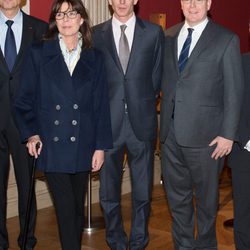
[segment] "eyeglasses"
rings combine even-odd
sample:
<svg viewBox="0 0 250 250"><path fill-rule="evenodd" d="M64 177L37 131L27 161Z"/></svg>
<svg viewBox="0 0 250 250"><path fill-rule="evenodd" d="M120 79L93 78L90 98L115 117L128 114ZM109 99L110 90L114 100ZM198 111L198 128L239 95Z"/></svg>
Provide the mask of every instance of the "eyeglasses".
<svg viewBox="0 0 250 250"><path fill-rule="evenodd" d="M202 4L207 0L183 0L181 1L185 4L191 4L193 2L198 5L201 4Z"/></svg>
<svg viewBox="0 0 250 250"><path fill-rule="evenodd" d="M73 10L72 11L64 12L57 12L55 16L56 21L57 20L61 20L65 18L66 15L68 17L66 18L72 19L76 18L78 13L77 11Z"/></svg>

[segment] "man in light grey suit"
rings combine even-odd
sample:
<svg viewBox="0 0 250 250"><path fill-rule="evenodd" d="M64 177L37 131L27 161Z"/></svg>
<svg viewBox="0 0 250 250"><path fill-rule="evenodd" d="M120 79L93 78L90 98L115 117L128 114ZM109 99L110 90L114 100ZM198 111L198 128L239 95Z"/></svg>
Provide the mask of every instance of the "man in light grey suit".
<svg viewBox="0 0 250 250"><path fill-rule="evenodd" d="M148 242L148 221L150 210L150 205L153 171L153 163L154 149L157 127L156 98L158 96L161 82L164 39L162 28L159 26L142 20L134 15L134 6L139 0L109 0L109 4L111 5L114 12L112 19L95 27L93 35L94 46L102 50L104 54L108 79L112 128L114 144L113 150L108 150L105 155L105 162L100 174L100 201L103 208L106 225L106 239L111 249L124 250L129 246L131 250L140 249L144 249ZM123 170L123 162L125 148L127 153L131 176L132 186L132 207L133 205L131 231L129 241L124 230L121 214L121 185Z"/></svg>
<svg viewBox="0 0 250 250"><path fill-rule="evenodd" d="M243 81L238 37L230 31L216 24L206 17L213 0L180 0L185 22L170 28L166 33L164 72L162 87L161 118L162 165L165 187L169 204L173 218L172 231L176 250L199 249L217 249L215 226L218 203L218 181L223 165L225 155L229 154L232 148L233 141L237 139L237 134L243 89ZM195 220L197 224L197 234L195 234ZM193 200L195 196L195 204Z"/></svg>

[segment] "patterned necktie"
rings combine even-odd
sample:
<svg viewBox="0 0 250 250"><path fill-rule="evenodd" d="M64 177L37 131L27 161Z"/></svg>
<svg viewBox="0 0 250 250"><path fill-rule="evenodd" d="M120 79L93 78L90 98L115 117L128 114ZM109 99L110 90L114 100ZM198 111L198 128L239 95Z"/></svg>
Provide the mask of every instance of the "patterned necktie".
<svg viewBox="0 0 250 250"><path fill-rule="evenodd" d="M179 71L182 72L185 66L189 56L189 51L192 39L192 33L194 29L190 28L188 28L188 35L185 41L180 54L178 62Z"/></svg>
<svg viewBox="0 0 250 250"><path fill-rule="evenodd" d="M10 72L11 72L15 62L17 54L15 39L13 31L11 27L13 25L14 21L10 20L8 20L7 19L6 24L8 27L6 35L5 46L4 48L5 58L7 64Z"/></svg>
<svg viewBox="0 0 250 250"><path fill-rule="evenodd" d="M121 34L119 42L119 56L120 62L124 73L125 75L126 71L129 59L130 51L128 41L125 33L125 29L128 27L126 25L122 25L120 26L121 30Z"/></svg>

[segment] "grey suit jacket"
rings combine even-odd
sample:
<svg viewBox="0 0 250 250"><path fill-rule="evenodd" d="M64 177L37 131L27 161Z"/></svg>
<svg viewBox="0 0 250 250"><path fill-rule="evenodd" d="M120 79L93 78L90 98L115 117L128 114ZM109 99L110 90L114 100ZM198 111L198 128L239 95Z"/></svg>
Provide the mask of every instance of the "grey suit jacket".
<svg viewBox="0 0 250 250"><path fill-rule="evenodd" d="M108 78L112 130L114 142L118 138L121 128L124 115L124 101L127 101L128 110L128 114L134 133L139 140L146 141L154 139L156 136L157 123L156 102L156 98L159 93L162 74L162 65L164 41L164 35L160 26L147 22L137 18L136 23L134 37L129 61L126 74L124 75L117 53L113 36L111 20L95 26L93 30L93 36L94 46L102 50L105 56L105 62Z"/></svg>
<svg viewBox="0 0 250 250"><path fill-rule="evenodd" d="M33 42L41 39L43 34L47 31L47 25L46 23L31 16L27 15L23 12L23 30L20 50L17 56L15 64L11 72L10 73L1 50L0 51L0 111L1 109L0 116L0 128L7 128L9 120L12 116L13 111L12 108L13 103L15 94L17 89L19 85L21 68L22 68L22 62L27 49L30 45Z"/></svg>
<svg viewBox="0 0 250 250"><path fill-rule="evenodd" d="M166 32L164 72L162 87L163 95L161 105L161 128L160 137L162 144L166 140L171 122L171 117L174 110L174 125L176 140L180 145L190 147L201 147L206 146L217 136L221 136L233 140L238 140L237 134L240 112L243 90L243 75L242 71L238 37L233 33L209 20L207 25L191 54L184 70L180 74L178 69L177 46L177 41L178 35L183 23L177 25L171 28Z"/></svg>

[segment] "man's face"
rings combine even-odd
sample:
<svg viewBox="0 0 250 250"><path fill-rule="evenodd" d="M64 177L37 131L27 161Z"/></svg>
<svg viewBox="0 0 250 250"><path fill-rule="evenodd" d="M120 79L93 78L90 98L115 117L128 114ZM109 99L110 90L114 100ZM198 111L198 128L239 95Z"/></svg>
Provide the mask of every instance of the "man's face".
<svg viewBox="0 0 250 250"><path fill-rule="evenodd" d="M19 9L21 2L21 0L0 0L0 8L5 11L8 11L15 10Z"/></svg>
<svg viewBox="0 0 250 250"><path fill-rule="evenodd" d="M138 1L139 0L108 0L109 4L111 5L114 12L114 16L120 21L124 23L133 15L134 9L134 5L136 5Z"/></svg>
<svg viewBox="0 0 250 250"><path fill-rule="evenodd" d="M191 27L196 25L200 23L207 17L207 13L209 10L211 6L212 0L181 0L181 7L184 15L187 22Z"/></svg>

